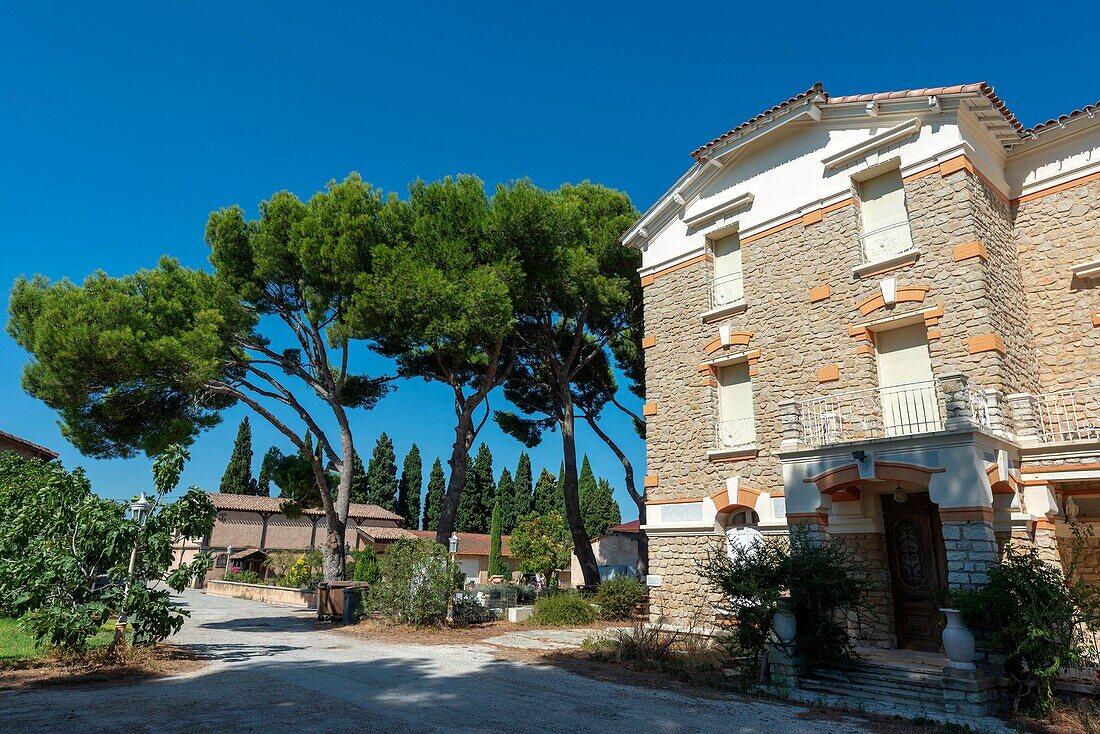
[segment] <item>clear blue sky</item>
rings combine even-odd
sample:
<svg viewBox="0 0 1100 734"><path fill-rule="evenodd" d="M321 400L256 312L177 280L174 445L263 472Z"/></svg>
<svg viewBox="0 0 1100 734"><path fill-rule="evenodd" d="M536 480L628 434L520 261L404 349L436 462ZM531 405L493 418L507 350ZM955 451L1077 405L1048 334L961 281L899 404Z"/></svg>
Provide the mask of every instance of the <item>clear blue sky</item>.
<svg viewBox="0 0 1100 734"><path fill-rule="evenodd" d="M942 5L766 3L556 3L386 3L192 3L173 4L8 4L0 33L0 141L0 234L4 312L8 285L20 273L80 279L97 267L117 276L152 264L166 252L195 267L206 263L203 227L210 210L237 202L254 212L258 202L283 187L305 197L353 169L383 189L402 191L409 180L472 172L490 184L526 176L545 188L587 179L627 191L642 211L687 167L692 148L819 80L835 95L989 80L1026 125L1100 99L1095 40L1100 11L1083 3L1009 6L962 2ZM85 465L97 491L109 497L128 496L148 485L148 460L99 461L81 456L61 438L53 412L21 391L18 378L26 356L5 334L0 341L0 428L59 450L66 466ZM394 437L400 458L415 440L428 460L449 451L451 413L446 390L412 382L354 421L360 452L367 453L381 430ZM223 424L199 438L183 482L216 489L242 411L229 411ZM599 474L618 480L620 466L598 440L582 430L579 435ZM517 461L520 446L487 427L498 470ZM533 455L535 467L559 465L560 446L554 433ZM622 421L608 426L623 436L641 473L645 450ZM254 419L257 455L279 438ZM632 505L620 489L624 518L634 517ZM377 370L385 365L365 357L362 364Z"/></svg>

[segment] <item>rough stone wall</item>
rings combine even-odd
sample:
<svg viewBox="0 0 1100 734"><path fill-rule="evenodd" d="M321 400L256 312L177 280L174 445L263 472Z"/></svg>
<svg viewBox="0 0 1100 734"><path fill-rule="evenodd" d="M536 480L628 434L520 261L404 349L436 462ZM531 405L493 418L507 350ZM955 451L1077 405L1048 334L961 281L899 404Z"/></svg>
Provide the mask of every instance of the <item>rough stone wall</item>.
<svg viewBox="0 0 1100 734"><path fill-rule="evenodd" d="M650 537L649 573L661 576L661 585L649 588L650 613L652 622L662 621L672 625L692 627L710 626L715 618L717 609L721 607L721 596L713 591L699 576L698 564L706 559L713 548L718 547L722 539L714 535Z"/></svg>
<svg viewBox="0 0 1100 734"><path fill-rule="evenodd" d="M1078 575L1085 580L1095 584L1100 584L1100 537L1095 536L1082 539L1082 546L1076 558ZM1071 537L1058 537L1057 542L1059 555L1064 568L1069 568L1075 559L1075 539Z"/></svg>
<svg viewBox="0 0 1100 734"><path fill-rule="evenodd" d="M833 536L837 541L845 543L866 568L870 577L871 585L867 600L870 608L867 613L849 618L849 633L863 644L878 647L891 648L896 646L895 623L885 536L881 533L855 533Z"/></svg>
<svg viewBox="0 0 1100 734"><path fill-rule="evenodd" d="M1027 306L1023 288L1023 275L1014 241L1013 214L1009 203L991 189L979 176L967 176L972 215L970 221L974 224L976 237L985 247L989 257L987 262L975 257L971 262L979 267L989 301L974 304L974 333L982 333L979 324L1003 338L1005 354L989 360L995 353L977 355L989 361L990 373L984 387L997 389L1006 394L1035 391L1039 384L1034 355L1031 326L1027 318Z"/></svg>
<svg viewBox="0 0 1100 734"><path fill-rule="evenodd" d="M1092 316L1100 312L1100 282L1071 279L1070 266L1096 259L1100 251L1100 180L1018 204L1015 219L1015 235L1034 347L1041 390L1047 392L1082 387L1100 387L1100 327L1093 325Z"/></svg>
<svg viewBox="0 0 1100 734"><path fill-rule="evenodd" d="M943 520L942 527L948 570L948 584L951 589L973 588L989 581L988 568L1000 561L997 540L991 522L983 520Z"/></svg>

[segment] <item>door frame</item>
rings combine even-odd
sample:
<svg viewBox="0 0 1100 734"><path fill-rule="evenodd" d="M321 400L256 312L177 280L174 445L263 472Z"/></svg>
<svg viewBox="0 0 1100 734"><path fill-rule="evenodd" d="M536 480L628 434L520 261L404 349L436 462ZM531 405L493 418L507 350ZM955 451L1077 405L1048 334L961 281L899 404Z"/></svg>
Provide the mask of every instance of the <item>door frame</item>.
<svg viewBox="0 0 1100 734"><path fill-rule="evenodd" d="M948 589L948 576L946 551L938 505L932 501L927 489L913 491L905 490L907 497L905 504L897 503L891 493L880 494L880 504L883 514L883 527L885 535L888 571L894 618L894 634L898 649L903 647L902 637L903 605L900 583L897 554L894 543L891 519L894 514L913 514L922 509L927 515L931 546L929 556L932 562L934 589L929 594L935 594L935 589ZM939 612L938 605L933 598L934 643L937 651L942 651L942 633L946 623L944 615ZM914 646L910 644L910 649L922 649Z"/></svg>

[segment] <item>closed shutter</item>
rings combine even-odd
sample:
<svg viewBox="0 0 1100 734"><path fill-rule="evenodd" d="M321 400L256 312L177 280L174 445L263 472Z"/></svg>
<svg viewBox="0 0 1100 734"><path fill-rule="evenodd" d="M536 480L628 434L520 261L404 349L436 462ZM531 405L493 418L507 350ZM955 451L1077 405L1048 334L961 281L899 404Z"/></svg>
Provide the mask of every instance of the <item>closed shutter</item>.
<svg viewBox="0 0 1100 734"><path fill-rule="evenodd" d="M899 169L892 169L887 172L859 184L861 214L863 226L863 240L865 255L868 262L874 262L908 250L912 246L902 180Z"/></svg>
<svg viewBox="0 0 1100 734"><path fill-rule="evenodd" d="M755 432L752 387L747 364L743 362L719 368L720 421L719 432L719 441L722 446L729 447L748 445L755 442Z"/></svg>
<svg viewBox="0 0 1100 734"><path fill-rule="evenodd" d="M713 307L719 307L734 304L744 299L742 267L742 255L738 234L734 234L711 242L711 248L714 258L714 273L715 277Z"/></svg>
<svg viewBox="0 0 1100 734"><path fill-rule="evenodd" d="M922 323L875 333L875 342L878 355L880 394L885 435L902 435L939 429L939 408L928 347L926 326Z"/></svg>

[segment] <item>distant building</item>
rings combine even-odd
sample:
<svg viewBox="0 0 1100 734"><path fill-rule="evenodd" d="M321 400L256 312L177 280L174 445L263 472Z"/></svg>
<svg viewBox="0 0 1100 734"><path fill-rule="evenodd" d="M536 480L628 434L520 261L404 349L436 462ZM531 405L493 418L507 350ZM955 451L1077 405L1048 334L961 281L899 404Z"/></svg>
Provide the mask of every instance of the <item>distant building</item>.
<svg viewBox="0 0 1100 734"><path fill-rule="evenodd" d="M459 532L458 536L459 542L456 560L463 572L468 582L487 581L489 563L489 556L491 544L491 534ZM504 535L502 539L502 558L509 569L516 570L516 564L512 561L509 544L510 536ZM422 531L406 531L418 537L434 541L436 533L430 530Z"/></svg>
<svg viewBox="0 0 1100 734"><path fill-rule="evenodd" d="M638 519L612 527L604 534L591 539L591 544L600 572L601 579L621 575L634 575L638 559L638 544L640 525ZM575 579L580 583L583 577L578 559L574 553L571 564L570 579Z"/></svg>
<svg viewBox="0 0 1100 734"><path fill-rule="evenodd" d="M27 459L39 459L45 461L52 461L58 457L57 453L47 448L26 440L7 432L0 431L0 452L7 451L13 452Z"/></svg>

